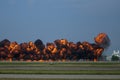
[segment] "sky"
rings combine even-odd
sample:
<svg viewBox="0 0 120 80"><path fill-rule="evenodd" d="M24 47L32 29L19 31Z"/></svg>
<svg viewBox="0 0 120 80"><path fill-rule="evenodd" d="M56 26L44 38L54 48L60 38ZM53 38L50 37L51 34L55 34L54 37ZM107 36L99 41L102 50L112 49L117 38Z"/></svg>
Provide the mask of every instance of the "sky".
<svg viewBox="0 0 120 80"><path fill-rule="evenodd" d="M111 45L110 46L104 53L105 54L112 54L113 49L114 50L120 50L120 0L0 0L0 41L4 39L8 39L11 41L16 41L19 43L33 41L33 42L37 39L41 39L44 43L45 44L48 42L54 42L54 40L59 39L66 39L69 41L75 42L82 41L80 42L87 41L91 43L94 43L94 37L98 35L98 34L102 32L106 33L109 37L111 41Z"/></svg>

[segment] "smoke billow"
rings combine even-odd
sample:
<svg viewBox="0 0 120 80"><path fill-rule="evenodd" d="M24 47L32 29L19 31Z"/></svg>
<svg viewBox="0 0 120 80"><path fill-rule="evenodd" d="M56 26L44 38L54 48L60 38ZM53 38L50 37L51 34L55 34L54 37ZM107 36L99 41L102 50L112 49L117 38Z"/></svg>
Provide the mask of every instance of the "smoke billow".
<svg viewBox="0 0 120 80"><path fill-rule="evenodd" d="M99 33L97 37L95 37L95 42L100 46L104 48L108 48L110 45L110 40L108 36L106 36L108 35L104 33L100 33L100 35Z"/></svg>
<svg viewBox="0 0 120 80"><path fill-rule="evenodd" d="M20 61L50 61L48 60L57 61L66 61L71 60L69 61L75 60L73 61L82 60L97 61L100 56L101 56L104 49L108 48L110 44L110 40L108 36L104 33L99 33L97 37L93 38L95 39L95 43L91 43L84 41L85 42L80 42L80 41L76 43L72 42L70 42L66 39L58 39L53 42L54 43L49 43L43 44L42 40L38 39L34 42L31 41L29 42L19 44L16 42L11 42L7 39L0 41L0 60L8 60L13 61L11 60Z"/></svg>

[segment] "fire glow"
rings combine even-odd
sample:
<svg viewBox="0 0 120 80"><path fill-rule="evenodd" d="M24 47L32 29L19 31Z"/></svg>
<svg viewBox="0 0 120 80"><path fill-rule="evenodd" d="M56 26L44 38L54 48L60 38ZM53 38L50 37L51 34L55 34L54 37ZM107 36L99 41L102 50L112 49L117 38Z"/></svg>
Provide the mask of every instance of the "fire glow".
<svg viewBox="0 0 120 80"><path fill-rule="evenodd" d="M95 42L96 43L90 43L85 41L83 42L76 42L78 43L71 42L67 41L69 40L63 39L58 39L53 42L55 43L47 43L45 46L43 43L40 39L38 39L34 42L31 41L27 43L23 43L19 44L16 42L11 42L7 39L2 40L0 43L0 60L3 61L3 60L10 61L50 61L48 60L55 61L76 61L81 59L86 60L93 61L97 61L98 59L102 54L104 50L105 49L109 47L110 43L109 37L104 33L100 33L94 38Z"/></svg>

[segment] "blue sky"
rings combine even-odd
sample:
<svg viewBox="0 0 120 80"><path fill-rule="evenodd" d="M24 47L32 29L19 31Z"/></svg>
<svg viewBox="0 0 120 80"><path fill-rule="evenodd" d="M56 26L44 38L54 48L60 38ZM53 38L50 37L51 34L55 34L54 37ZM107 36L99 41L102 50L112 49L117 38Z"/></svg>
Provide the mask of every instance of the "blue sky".
<svg viewBox="0 0 120 80"><path fill-rule="evenodd" d="M6 38L10 40L11 41L16 41L19 43L31 41L34 41L39 38L40 39L45 43L48 42L52 42L57 39L60 39L65 38L69 40L74 42L81 41L81 42L86 41L93 43L94 42L94 38L98 33L103 32L107 34L111 40L111 45L109 49L104 53L108 54L107 53L111 54L113 50L120 50L120 4L120 0L0 0L0 40L2 40Z"/></svg>

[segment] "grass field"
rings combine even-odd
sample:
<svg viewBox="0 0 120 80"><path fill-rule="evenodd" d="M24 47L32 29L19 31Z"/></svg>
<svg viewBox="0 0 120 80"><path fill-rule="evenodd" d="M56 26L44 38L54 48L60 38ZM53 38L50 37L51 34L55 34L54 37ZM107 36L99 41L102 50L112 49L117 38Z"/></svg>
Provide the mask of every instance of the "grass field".
<svg viewBox="0 0 120 80"><path fill-rule="evenodd" d="M120 75L120 62L0 62L0 70L0 74L97 74L101 75L105 74L114 75ZM77 68L82 67L86 67L86 69L90 67L91 68L103 68L103 69L103 70L74 70L77 66ZM52 67L54 68L51 70L41 70L40 68L46 67L47 65L47 68ZM62 68L69 68L69 67L73 69L71 70L65 70L63 69L62 71ZM106 70L105 71L104 68L110 68L111 70ZM24 67L21 69L15 69L18 67ZM30 67L33 69L26 69L26 67ZM118 68L116 70L112 70L112 69L114 68ZM57 68L61 68L61 70L57 70ZM38 68L36 71L36 67ZM5 67L7 66L7 68L4 68ZM2 70L1 67L3 67L3 68ZM53 69L56 68L56 70ZM24 68L25 66L25 70Z"/></svg>
<svg viewBox="0 0 120 80"><path fill-rule="evenodd" d="M53 75L51 74L55 75L53 74L61 75L59 74L69 75L73 75L71 74L78 75L97 75L95 74L100 75L120 75L120 62L20 62L14 61L16 62L9 62L3 61L1 62L0 63L0 74L46 74L50 75L48 74ZM18 78L17 79L13 78L0 78L0 80L73 80L71 79L30 79L20 78L22 79ZM78 68L81 67L82 67L87 69L86 70L74 70L76 68L80 69ZM45 68L43 67L47 68L45 67L50 68L48 67L52 68L54 68L49 70L45 69L43 70L40 68ZM71 70L66 70L62 68L68 68L66 67L71 68L73 69ZM79 79L82 80L95 80L93 79ZM103 68L103 70L98 70L97 69L97 68L100 69L98 68ZM108 68L112 69L110 70L104 70ZM28 67L33 68L31 69L26 69ZM97 70L94 70L92 69L91 71L91 68L96 68L95 69ZM113 80L120 80L118 79L110 79ZM59 68L61 68L61 70L56 70ZM97 79L100 80L105 80L103 79ZM89 70L87 70L88 67L89 68L90 68ZM76 80L80 80L78 79L73 79ZM111 70L113 69L115 69L115 70ZM16 68L19 67L18 69ZM38 69L35 68L37 67ZM55 67L55 71L54 69ZM21 67L23 68L20 68ZM25 70L24 68L25 67Z"/></svg>
<svg viewBox="0 0 120 80"><path fill-rule="evenodd" d="M95 79L41 79L43 78L39 79L33 79L35 78L31 79L30 79L18 78L20 79L16 78L1 78L0 80L97 80ZM120 79L96 79L99 80L120 80Z"/></svg>
<svg viewBox="0 0 120 80"><path fill-rule="evenodd" d="M6 65L19 66L17 65L22 66L22 65L25 66L27 65L32 66L52 66L50 65L57 66L61 66L59 65L64 66L71 66L69 65L76 66L91 66L89 65L96 66L120 66L120 62L98 62L88 61L84 62L86 61L80 62L75 62L77 61L69 62L23 62L15 61L11 62L7 61L0 61L0 66L4 65L8 66Z"/></svg>
<svg viewBox="0 0 120 80"><path fill-rule="evenodd" d="M8 69L6 70L0 70L0 74L61 74L68 75L69 74L70 75L75 74L76 75L80 74L81 75L86 75L84 74L89 75L95 75L93 74L98 75L108 75L106 74L113 75L120 75L120 71L118 70L105 70L107 71L101 70L78 70L80 71L76 70L78 71L70 70L18 70L14 69L16 70L12 69Z"/></svg>

